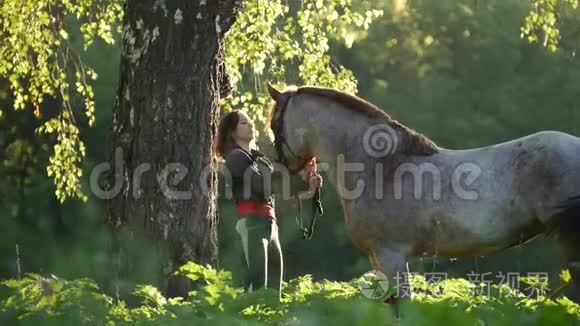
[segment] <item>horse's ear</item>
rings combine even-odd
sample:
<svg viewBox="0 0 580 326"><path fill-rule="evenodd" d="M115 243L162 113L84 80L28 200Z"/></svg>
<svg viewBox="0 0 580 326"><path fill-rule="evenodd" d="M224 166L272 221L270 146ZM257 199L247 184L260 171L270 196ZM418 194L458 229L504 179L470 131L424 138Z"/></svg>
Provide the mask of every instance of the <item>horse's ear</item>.
<svg viewBox="0 0 580 326"><path fill-rule="evenodd" d="M277 90L269 83L268 84L268 91L271 97L277 102L278 102L281 97L282 93Z"/></svg>

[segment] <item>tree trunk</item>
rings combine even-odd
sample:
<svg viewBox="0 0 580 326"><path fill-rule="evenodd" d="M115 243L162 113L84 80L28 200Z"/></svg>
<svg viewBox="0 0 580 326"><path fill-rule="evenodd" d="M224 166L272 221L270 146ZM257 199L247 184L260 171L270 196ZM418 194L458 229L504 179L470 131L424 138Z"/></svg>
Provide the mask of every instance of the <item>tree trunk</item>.
<svg viewBox="0 0 580 326"><path fill-rule="evenodd" d="M169 277L170 273L189 260L202 264L217 265L217 175L214 171L212 143L216 131L220 97L229 93L229 83L224 67L223 37L225 32L230 28L240 7L241 0L128 0L125 4L125 15L123 25L123 49L118 90L113 116L111 162L112 169L105 187L107 203L106 221L114 230L117 237L128 240L145 238L166 254L157 271L163 271L165 283L160 285L169 296L185 296L190 289L190 284L182 279ZM202 178L207 185L206 191L200 182ZM130 263L121 258L121 265Z"/></svg>

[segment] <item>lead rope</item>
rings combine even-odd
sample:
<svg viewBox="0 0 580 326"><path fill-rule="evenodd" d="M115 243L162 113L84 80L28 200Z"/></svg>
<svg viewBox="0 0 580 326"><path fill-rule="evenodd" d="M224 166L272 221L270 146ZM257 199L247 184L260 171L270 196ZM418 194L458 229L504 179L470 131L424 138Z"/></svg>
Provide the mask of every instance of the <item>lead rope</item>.
<svg viewBox="0 0 580 326"><path fill-rule="evenodd" d="M302 203L299 195L296 196L298 203L298 207L299 213L296 219L299 228L302 233L302 238L306 240L312 238L317 215L322 216L323 214L323 210L322 205L320 199L320 191L321 191L320 187L317 187L314 194L312 201L312 215L311 219L310 224L308 228L304 227L302 215Z"/></svg>

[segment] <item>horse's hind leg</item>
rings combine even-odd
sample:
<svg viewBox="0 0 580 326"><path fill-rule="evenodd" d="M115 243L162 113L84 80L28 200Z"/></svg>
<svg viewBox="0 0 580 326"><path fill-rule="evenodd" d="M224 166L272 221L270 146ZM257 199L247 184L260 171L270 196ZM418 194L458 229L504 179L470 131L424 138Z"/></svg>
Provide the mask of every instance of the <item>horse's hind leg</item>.
<svg viewBox="0 0 580 326"><path fill-rule="evenodd" d="M400 317L400 312L399 308L400 304L400 299L408 297L408 292L403 291L404 289L408 289L406 261L407 257L405 253L386 248L374 248L369 256L373 268L384 273L388 279L389 288L394 287L396 288L396 293L386 298L385 303L390 304L396 317Z"/></svg>
<svg viewBox="0 0 580 326"><path fill-rule="evenodd" d="M572 278L571 288L568 295L570 299L576 302L580 302L580 240L577 238L573 240L565 237L561 237L559 241L563 252L564 258L566 262L566 266L569 270Z"/></svg>
<svg viewBox="0 0 580 326"><path fill-rule="evenodd" d="M556 233L566 261L567 267L570 271L572 278L572 287L570 296L575 302L580 302L580 213L580 196L576 196L569 198L557 206L561 209L556 214L552 216L548 224L547 230L548 234Z"/></svg>

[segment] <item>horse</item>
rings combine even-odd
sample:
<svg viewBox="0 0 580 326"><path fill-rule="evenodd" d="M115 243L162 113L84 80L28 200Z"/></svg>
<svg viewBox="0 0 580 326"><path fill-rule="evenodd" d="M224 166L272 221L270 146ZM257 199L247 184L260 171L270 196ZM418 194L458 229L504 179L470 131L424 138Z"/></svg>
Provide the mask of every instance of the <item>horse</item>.
<svg viewBox="0 0 580 326"><path fill-rule="evenodd" d="M362 98L334 89L319 87L291 87L282 91L269 86L268 91L274 103L271 113L270 127L275 133L274 144L285 166L292 171L297 171L313 158L317 158L319 170L326 172L326 178L335 189L340 199L347 233L354 245L367 256L373 269L384 273L392 285L400 275L408 275L408 258L428 256L449 257L475 257L491 254L531 240L541 234L557 236L567 262L572 266L580 260L580 219L580 138L559 131L542 131L509 141L488 146L461 150L444 148L420 133L395 120L386 112ZM573 282L577 287L580 276L578 269L571 268Z"/></svg>

